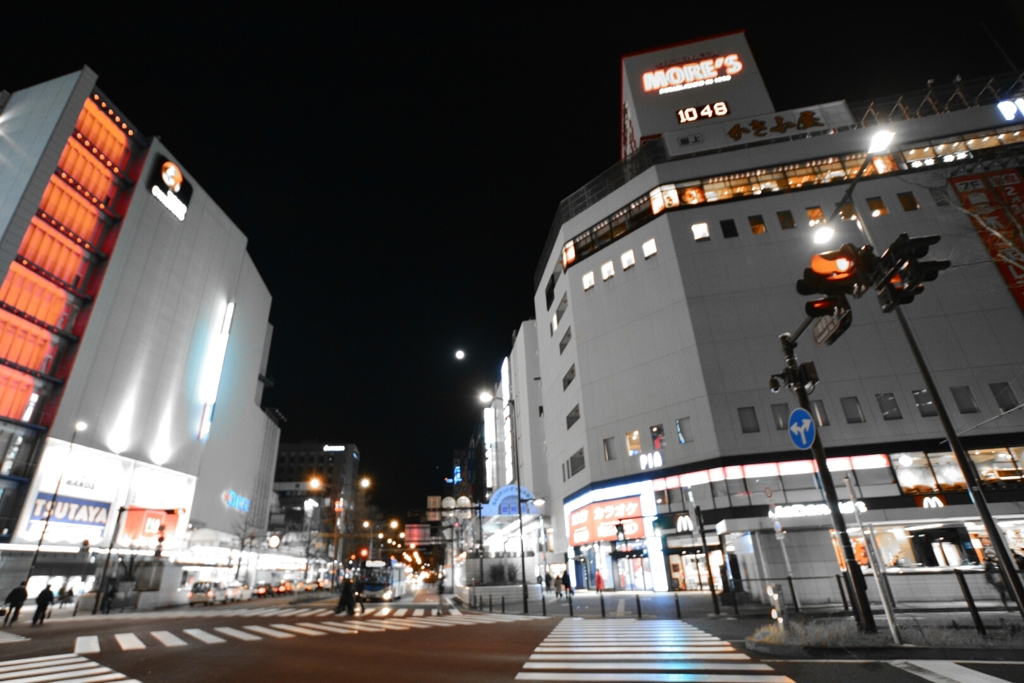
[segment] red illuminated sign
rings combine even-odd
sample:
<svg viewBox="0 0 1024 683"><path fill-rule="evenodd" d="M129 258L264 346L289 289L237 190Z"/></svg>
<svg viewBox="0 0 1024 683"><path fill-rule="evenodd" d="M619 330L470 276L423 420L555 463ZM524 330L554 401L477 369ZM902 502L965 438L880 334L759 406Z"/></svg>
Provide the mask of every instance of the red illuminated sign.
<svg viewBox="0 0 1024 683"><path fill-rule="evenodd" d="M640 496L629 497L593 503L570 513L570 544L574 546L603 541L615 541L617 537L616 525L622 523L626 541L645 537L642 521Z"/></svg>
<svg viewBox="0 0 1024 683"><path fill-rule="evenodd" d="M737 53L714 57L646 72L641 76L644 92L658 91L659 95L729 81L732 76L742 71L743 65Z"/></svg>
<svg viewBox="0 0 1024 683"><path fill-rule="evenodd" d="M163 534L166 538L174 535L179 515L175 512L169 513L163 510L153 509L129 508L125 514L125 520L121 535L120 542L124 544L139 545L156 545L158 537L161 533L160 526L164 527Z"/></svg>

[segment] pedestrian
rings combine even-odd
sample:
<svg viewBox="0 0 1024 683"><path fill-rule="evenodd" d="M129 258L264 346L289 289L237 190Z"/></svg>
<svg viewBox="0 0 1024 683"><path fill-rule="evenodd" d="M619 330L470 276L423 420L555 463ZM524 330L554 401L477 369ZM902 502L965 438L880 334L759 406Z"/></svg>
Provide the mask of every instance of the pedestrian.
<svg viewBox="0 0 1024 683"><path fill-rule="evenodd" d="M567 569L563 574L561 578L561 582L563 586L565 592L568 597L574 594L574 593L569 575Z"/></svg>
<svg viewBox="0 0 1024 683"><path fill-rule="evenodd" d="M47 610L54 599L54 594L47 584L36 598L36 610L33 616L32 625L42 625L46 616Z"/></svg>
<svg viewBox="0 0 1024 683"><path fill-rule="evenodd" d="M992 555L986 555L986 559L984 564L985 576L986 581L998 591L1005 608L1009 606L1007 598L1008 592L1005 582L1001 573L994 562Z"/></svg>
<svg viewBox="0 0 1024 683"><path fill-rule="evenodd" d="M556 575L553 579L553 583L556 596L556 599L560 599L562 596L562 583L560 575Z"/></svg>
<svg viewBox="0 0 1024 683"><path fill-rule="evenodd" d="M26 582L21 582L21 584L10 592L5 600L5 604L8 608L7 613L5 616L3 626L6 627L13 624L17 620L22 606L27 599Z"/></svg>
<svg viewBox="0 0 1024 683"><path fill-rule="evenodd" d="M344 610L350 616L354 616L355 598L353 584L351 579L345 579L342 584L341 591L341 595L336 609L334 610L335 614L339 614Z"/></svg>
<svg viewBox="0 0 1024 683"><path fill-rule="evenodd" d="M552 586L552 581L550 573L545 573L544 579L545 585L545 590L550 593Z"/></svg>
<svg viewBox="0 0 1024 683"><path fill-rule="evenodd" d="M596 569L595 574L595 588L598 593L602 593L604 589L604 581L600 571Z"/></svg>
<svg viewBox="0 0 1024 683"><path fill-rule="evenodd" d="M101 611L105 614L109 614L115 597L116 597L116 584L115 580L110 578L103 592L103 597L101 605Z"/></svg>

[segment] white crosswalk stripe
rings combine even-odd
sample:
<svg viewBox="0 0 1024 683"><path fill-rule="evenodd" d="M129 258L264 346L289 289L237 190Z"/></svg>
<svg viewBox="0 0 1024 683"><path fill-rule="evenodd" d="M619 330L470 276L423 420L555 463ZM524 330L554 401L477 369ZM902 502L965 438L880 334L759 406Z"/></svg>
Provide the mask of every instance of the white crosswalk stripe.
<svg viewBox="0 0 1024 683"><path fill-rule="evenodd" d="M226 642L224 639L209 633L200 629L191 628L189 629L184 629L183 632L205 644L217 644Z"/></svg>
<svg viewBox="0 0 1024 683"><path fill-rule="evenodd" d="M747 655L737 651L727 642L685 623L674 621L639 621L635 619L589 620L569 618L562 621L535 650L516 677L518 681L651 683L794 683L789 677L777 674L768 664L751 661Z"/></svg>
<svg viewBox="0 0 1024 683"><path fill-rule="evenodd" d="M239 640L248 641L261 640L261 637L250 633L229 627L215 627L214 630L220 633Z"/></svg>
<svg viewBox="0 0 1024 683"><path fill-rule="evenodd" d="M0 631L0 644L11 642L17 642L30 640L30 638L6 631Z"/></svg>
<svg viewBox="0 0 1024 683"><path fill-rule="evenodd" d="M127 676L77 654L68 654L13 660L0 663L0 679L5 683L75 683L104 683L110 681L117 681L125 683L140 683L133 679L129 680Z"/></svg>
<svg viewBox="0 0 1024 683"><path fill-rule="evenodd" d="M146 645L133 633L119 633L114 636L122 650L133 650L146 649Z"/></svg>
<svg viewBox="0 0 1024 683"><path fill-rule="evenodd" d="M164 630L162 631L154 631L149 634L152 636L162 644L168 647L183 647L188 645L188 643L169 631Z"/></svg>

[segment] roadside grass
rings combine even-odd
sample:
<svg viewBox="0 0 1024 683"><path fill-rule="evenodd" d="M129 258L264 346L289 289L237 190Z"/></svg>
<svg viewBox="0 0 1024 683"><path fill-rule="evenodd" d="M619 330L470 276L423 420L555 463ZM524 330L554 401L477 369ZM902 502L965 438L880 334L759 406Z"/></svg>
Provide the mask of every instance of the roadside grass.
<svg viewBox="0 0 1024 683"><path fill-rule="evenodd" d="M776 623L760 627L750 638L754 641L767 644L813 647L880 647L893 646L894 642L884 623L880 624L876 634L861 634L853 620L815 620L801 621L790 619L785 629ZM988 635L982 636L971 626L958 625L954 620L949 626L933 624L921 624L915 620L900 620L899 625L900 635L905 644L928 647L1024 647L1024 627L1001 620L999 626L988 626Z"/></svg>

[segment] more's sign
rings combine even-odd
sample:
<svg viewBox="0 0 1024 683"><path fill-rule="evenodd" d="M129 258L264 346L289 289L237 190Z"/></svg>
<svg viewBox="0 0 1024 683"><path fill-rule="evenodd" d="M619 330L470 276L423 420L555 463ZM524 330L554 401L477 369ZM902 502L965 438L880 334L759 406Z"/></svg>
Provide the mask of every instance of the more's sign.
<svg viewBox="0 0 1024 683"><path fill-rule="evenodd" d="M180 221L184 221L193 191L192 185L184 176L179 165L161 155L157 155L149 177L150 194Z"/></svg>
<svg viewBox="0 0 1024 683"><path fill-rule="evenodd" d="M570 513L569 543L574 546L603 541L615 541L617 537L616 524L623 524L625 541L645 537L641 508L640 496L629 497L593 503Z"/></svg>

